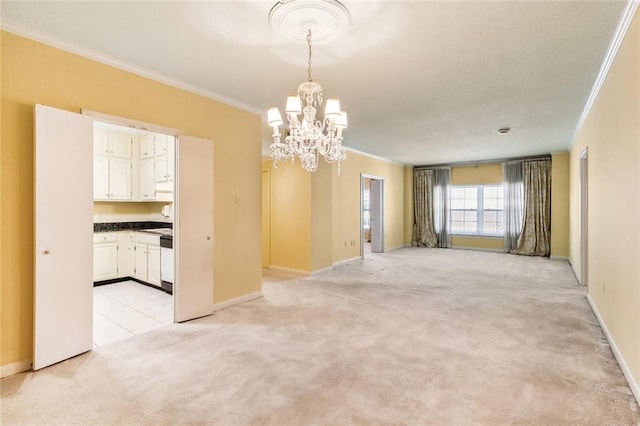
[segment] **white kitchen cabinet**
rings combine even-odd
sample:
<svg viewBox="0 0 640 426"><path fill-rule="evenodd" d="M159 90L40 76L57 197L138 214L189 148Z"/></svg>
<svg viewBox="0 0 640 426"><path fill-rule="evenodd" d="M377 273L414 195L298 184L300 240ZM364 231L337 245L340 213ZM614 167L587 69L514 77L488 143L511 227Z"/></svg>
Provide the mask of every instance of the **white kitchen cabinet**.
<svg viewBox="0 0 640 426"><path fill-rule="evenodd" d="M154 141L155 142L154 149L154 155L159 156L168 154L168 149L169 141L174 138L171 136L160 134L156 134Z"/></svg>
<svg viewBox="0 0 640 426"><path fill-rule="evenodd" d="M108 141L109 155L113 157L124 158L132 159L132 138L130 135L122 134L118 133L108 132Z"/></svg>
<svg viewBox="0 0 640 426"><path fill-rule="evenodd" d="M118 232L118 278L129 277L133 277L135 268L135 246L134 233L129 231Z"/></svg>
<svg viewBox="0 0 640 426"><path fill-rule="evenodd" d="M140 161L140 191L141 199L144 201L155 200L155 162L153 158L148 158Z"/></svg>
<svg viewBox="0 0 640 426"><path fill-rule="evenodd" d="M131 158L132 140L131 136L125 134L113 133L98 129L94 129L93 136L94 134L94 200L132 200L132 162Z"/></svg>
<svg viewBox="0 0 640 426"><path fill-rule="evenodd" d="M175 147L174 138L171 136L165 136L162 153L158 155L158 150L156 144L155 171L155 179L156 183L165 182L170 182L174 181L175 169Z"/></svg>
<svg viewBox="0 0 640 426"><path fill-rule="evenodd" d="M134 278L136 278L146 282L147 280L147 259L148 261L147 244L135 243L135 261Z"/></svg>
<svg viewBox="0 0 640 426"><path fill-rule="evenodd" d="M168 181L169 176L168 173L168 162L167 155L163 155L161 156L155 157L154 162L154 177L155 183L164 182Z"/></svg>
<svg viewBox="0 0 640 426"><path fill-rule="evenodd" d="M154 157L155 153L155 134L149 134L140 137L139 142L139 146L140 150L139 153L140 159L146 159Z"/></svg>
<svg viewBox="0 0 640 426"><path fill-rule="evenodd" d="M113 233L99 233L94 235L93 258L93 278L94 282L117 278L118 274L118 245L117 236Z"/></svg>
<svg viewBox="0 0 640 426"><path fill-rule="evenodd" d="M160 247L156 246L148 245L147 248L148 257L147 262L147 282L154 285L159 286L161 285L160 264Z"/></svg>
<svg viewBox="0 0 640 426"><path fill-rule="evenodd" d="M157 286L161 286L160 277L160 257L159 236L142 233L135 233L135 266L134 277L138 279Z"/></svg>
<svg viewBox="0 0 640 426"><path fill-rule="evenodd" d="M93 195L94 200L109 200L109 157L101 155L94 155L93 170L94 177L93 180Z"/></svg>
<svg viewBox="0 0 640 426"><path fill-rule="evenodd" d="M108 155L109 153L108 135L107 131L98 129L94 129L93 133L94 151L94 155Z"/></svg>
<svg viewBox="0 0 640 426"><path fill-rule="evenodd" d="M132 180L131 171L132 167L130 159L118 158L113 158L109 158L109 199L114 200L131 200L132 196L131 184Z"/></svg>

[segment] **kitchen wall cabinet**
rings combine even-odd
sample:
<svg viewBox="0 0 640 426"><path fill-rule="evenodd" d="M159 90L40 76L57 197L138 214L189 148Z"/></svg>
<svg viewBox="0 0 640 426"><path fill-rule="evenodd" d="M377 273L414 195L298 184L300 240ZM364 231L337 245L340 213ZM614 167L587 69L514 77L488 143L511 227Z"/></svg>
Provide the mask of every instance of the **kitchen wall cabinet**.
<svg viewBox="0 0 640 426"><path fill-rule="evenodd" d="M118 241L116 233L102 233L100 234L94 234L93 261L93 281L99 281L118 278Z"/></svg>
<svg viewBox="0 0 640 426"><path fill-rule="evenodd" d="M148 201L155 200L155 162L153 158L148 158L140 161L140 195L142 201Z"/></svg>
<svg viewBox="0 0 640 426"><path fill-rule="evenodd" d="M132 143L131 145L132 138L130 135L111 132L99 129L94 129L93 135L94 149L94 155L106 155L121 158L132 158Z"/></svg>
<svg viewBox="0 0 640 426"><path fill-rule="evenodd" d="M155 137L153 134L150 134L139 137L139 156L141 160L151 158L155 156Z"/></svg>
<svg viewBox="0 0 640 426"><path fill-rule="evenodd" d="M132 138L128 135L108 132L103 130L94 129L94 200L132 200Z"/></svg>

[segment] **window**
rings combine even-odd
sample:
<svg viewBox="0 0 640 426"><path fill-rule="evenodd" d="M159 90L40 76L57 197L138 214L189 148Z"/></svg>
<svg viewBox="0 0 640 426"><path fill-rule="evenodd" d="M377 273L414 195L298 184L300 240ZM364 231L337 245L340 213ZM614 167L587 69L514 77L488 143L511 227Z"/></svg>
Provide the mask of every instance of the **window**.
<svg viewBox="0 0 640 426"><path fill-rule="evenodd" d="M471 185L467 186L452 186L450 194L450 228L452 234L489 235L494 236L502 236L504 232L503 208L504 204L502 185Z"/></svg>

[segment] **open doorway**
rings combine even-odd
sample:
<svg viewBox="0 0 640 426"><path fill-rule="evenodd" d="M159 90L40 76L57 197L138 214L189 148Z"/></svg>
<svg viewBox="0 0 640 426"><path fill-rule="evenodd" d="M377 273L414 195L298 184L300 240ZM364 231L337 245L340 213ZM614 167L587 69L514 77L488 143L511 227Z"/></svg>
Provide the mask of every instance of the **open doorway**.
<svg viewBox="0 0 640 426"><path fill-rule="evenodd" d="M365 257L367 254L384 252L384 179L380 177L365 174L361 174L361 257Z"/></svg>
<svg viewBox="0 0 640 426"><path fill-rule="evenodd" d="M94 235L93 256L93 347L102 346L173 323L174 319L173 289L175 264L173 246L175 156L176 146L175 136L106 122L94 121L93 138Z"/></svg>

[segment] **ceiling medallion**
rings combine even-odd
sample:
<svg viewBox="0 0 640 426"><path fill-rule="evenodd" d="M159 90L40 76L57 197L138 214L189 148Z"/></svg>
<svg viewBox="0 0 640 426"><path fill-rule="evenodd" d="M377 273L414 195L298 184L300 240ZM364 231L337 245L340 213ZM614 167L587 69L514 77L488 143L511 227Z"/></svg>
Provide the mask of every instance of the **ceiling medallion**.
<svg viewBox="0 0 640 426"><path fill-rule="evenodd" d="M268 124L273 128L273 142L270 147L276 169L279 161L299 158L304 169L310 172L317 170L319 155L329 163L338 162L338 174L340 174L340 162L346 159L346 150L342 144L342 132L347 126L347 114L340 109L339 99L327 99L323 121L316 119L316 113L323 103L323 93L321 85L312 79L312 48L311 39L319 32L326 40L345 30L347 26L340 23L350 21L350 15L344 6L337 1L321 0L290 0L278 2L270 11L269 18L272 28L277 31L282 31L296 39L298 34L304 34L308 47L308 80L298 85L297 95L288 96L285 111L289 124L283 143L279 128L283 121L279 109L275 107L268 110L267 115Z"/></svg>
<svg viewBox="0 0 640 426"><path fill-rule="evenodd" d="M351 17L345 6L337 0L281 0L274 5L270 11L268 19L272 30L287 37L300 41L305 41L309 30L313 31L313 38L315 42L321 42L336 38L345 33L351 21Z"/></svg>

